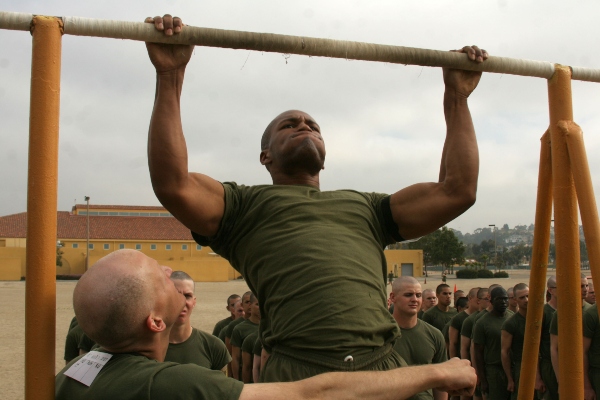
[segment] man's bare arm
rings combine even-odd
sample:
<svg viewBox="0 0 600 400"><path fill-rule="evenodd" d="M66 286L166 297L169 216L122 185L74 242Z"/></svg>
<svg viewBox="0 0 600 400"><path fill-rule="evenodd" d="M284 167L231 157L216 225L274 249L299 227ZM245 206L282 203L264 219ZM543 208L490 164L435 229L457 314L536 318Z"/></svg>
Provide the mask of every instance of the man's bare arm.
<svg viewBox="0 0 600 400"><path fill-rule="evenodd" d="M261 356L255 355L253 357L253 365L252 369L253 379L255 383L258 383L260 379L261 361Z"/></svg>
<svg viewBox="0 0 600 400"><path fill-rule="evenodd" d="M551 360L552 366L554 370L557 381L559 381L559 372L558 351L558 336L556 335L551 334L550 336L551 342L550 346Z"/></svg>
<svg viewBox="0 0 600 400"><path fill-rule="evenodd" d="M501 361L503 369L507 377L508 387L507 385L507 390L513 393L515 389L513 375L511 371L511 357L510 353L512 344L513 335L503 329L501 332Z"/></svg>
<svg viewBox="0 0 600 400"><path fill-rule="evenodd" d="M242 351L242 381L245 383L249 383L253 382L253 361L254 356L253 354Z"/></svg>
<svg viewBox="0 0 600 400"><path fill-rule="evenodd" d="M393 218L399 228L400 235L406 239L416 238L434 231L463 213L475 202L479 164L478 151L474 128L467 102L468 97L478 84L482 73L462 70L444 69L445 92L444 97L444 111L447 128L446 138L442 155L438 182L420 183L405 188L393 194L390 202ZM489 57L486 51L473 46L461 49L472 61L480 63Z"/></svg>
<svg viewBox="0 0 600 400"><path fill-rule="evenodd" d="M232 375L234 379L236 379L241 380L242 378L239 371L242 359L242 353L240 348L236 346L232 346L232 358L231 362L232 370Z"/></svg>
<svg viewBox="0 0 600 400"><path fill-rule="evenodd" d="M397 400L406 399L417 393L432 388L459 394L464 393L472 394L476 381L474 371L469 365L468 361L460 360L455 358L444 363L402 368L380 372L338 372L321 374L301 381L286 383L255 384L244 386L239 400L270 400L283 399L287 400L306 399L316 399Z"/></svg>
<svg viewBox="0 0 600 400"><path fill-rule="evenodd" d="M224 190L219 182L205 175L188 172L188 157L180 113L180 100L185 70L193 50L193 46L146 43L149 56L156 69L157 76L155 101L149 129L148 148L149 169L154 192L161 203L180 221L191 230L205 236L210 236L216 233L224 211ZM158 30L164 31L167 36L179 33L184 27L180 19L166 15L162 17L150 18L145 21L154 24Z"/></svg>
<svg viewBox="0 0 600 400"><path fill-rule="evenodd" d="M460 339L461 343L461 358L463 359L470 360L471 358L470 354L471 354L470 350L471 340L468 336L461 335Z"/></svg>
<svg viewBox="0 0 600 400"><path fill-rule="evenodd" d="M473 357L476 361L476 369L479 380L481 387L481 392L487 394L488 392L488 384L485 372L484 353L484 346L479 344L474 343L474 353Z"/></svg>
<svg viewBox="0 0 600 400"><path fill-rule="evenodd" d="M456 344L460 344L460 335L459 331L455 328L451 326L449 328L449 347L448 345L449 354L450 358L457 357L461 358L461 354L457 354Z"/></svg>

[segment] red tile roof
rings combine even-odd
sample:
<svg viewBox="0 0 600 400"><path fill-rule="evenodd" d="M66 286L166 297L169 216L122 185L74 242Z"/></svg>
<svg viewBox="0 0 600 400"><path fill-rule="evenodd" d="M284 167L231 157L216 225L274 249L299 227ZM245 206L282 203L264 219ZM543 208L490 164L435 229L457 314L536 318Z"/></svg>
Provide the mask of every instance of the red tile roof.
<svg viewBox="0 0 600 400"><path fill-rule="evenodd" d="M145 217L123 216L90 216L90 239L133 240L193 240L189 230L173 217ZM75 215L65 211L58 211L57 216L57 239L86 239L87 221L87 215ZM0 217L0 238L25 238L27 227L27 213L21 213ZM139 210L142 207L134 207ZM124 207L114 206L118 208Z"/></svg>
<svg viewBox="0 0 600 400"><path fill-rule="evenodd" d="M90 211L92 209L113 209L126 210L145 211L149 211L168 212L164 207L160 206L137 206L109 205L105 205L89 204ZM72 210L78 209L87 210L87 204L77 204L73 206Z"/></svg>

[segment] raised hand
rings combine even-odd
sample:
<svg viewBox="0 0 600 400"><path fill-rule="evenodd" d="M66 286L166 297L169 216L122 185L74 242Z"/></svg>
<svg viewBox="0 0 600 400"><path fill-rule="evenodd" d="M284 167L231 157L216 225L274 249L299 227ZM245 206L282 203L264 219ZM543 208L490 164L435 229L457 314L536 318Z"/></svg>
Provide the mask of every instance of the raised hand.
<svg viewBox="0 0 600 400"><path fill-rule="evenodd" d="M190 45L180 45L153 43L146 42L146 45L150 59L159 74L175 71L186 66L190 59L193 51L194 46ZM153 18L151 17L146 18L145 22L154 24L156 29L164 32L165 36L170 36L178 34L182 31L184 24L180 18L167 14L162 17L158 16Z"/></svg>
<svg viewBox="0 0 600 400"><path fill-rule="evenodd" d="M455 69L451 69L443 68L443 74L444 82L446 86L446 90L450 90L460 96L467 98L477 86L481 77L481 72L475 71L470 71ZM489 56L486 50L481 49L476 46L466 46L459 50L452 50L452 51L466 54L471 61L478 63L483 63Z"/></svg>

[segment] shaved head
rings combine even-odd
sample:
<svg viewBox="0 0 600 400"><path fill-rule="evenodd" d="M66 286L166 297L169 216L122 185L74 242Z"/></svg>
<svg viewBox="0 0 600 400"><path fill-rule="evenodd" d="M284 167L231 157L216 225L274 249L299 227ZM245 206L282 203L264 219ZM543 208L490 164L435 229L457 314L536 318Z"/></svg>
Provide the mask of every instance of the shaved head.
<svg viewBox="0 0 600 400"><path fill-rule="evenodd" d="M401 276L394 280L394 281L392 285L392 291L396 293L396 292L400 291L403 286L406 285L412 285L419 284L418 280L413 277L409 276Z"/></svg>
<svg viewBox="0 0 600 400"><path fill-rule="evenodd" d="M78 281L73 294L73 307L78 321L85 333L98 344L108 349L119 349L135 343L143 334L147 317L158 310L162 315L163 306L156 303L157 299L166 292L165 273L156 261L135 250L118 250L99 260ZM181 304L183 309L183 296L181 296ZM170 320L164 315L164 321Z"/></svg>

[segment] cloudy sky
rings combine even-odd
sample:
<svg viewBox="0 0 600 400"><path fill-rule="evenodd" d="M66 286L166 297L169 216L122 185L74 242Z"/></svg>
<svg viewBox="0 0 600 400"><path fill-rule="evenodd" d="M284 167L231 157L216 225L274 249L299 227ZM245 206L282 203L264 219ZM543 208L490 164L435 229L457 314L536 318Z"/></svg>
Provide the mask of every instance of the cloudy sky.
<svg viewBox="0 0 600 400"><path fill-rule="evenodd" d="M260 135L270 120L284 109L301 109L311 114L321 126L327 146L327 162L320 181L324 190L347 188L390 193L416 182L436 181L445 132L442 105L443 83L440 69L223 49L197 48L188 69L183 94L183 120L190 156L190 168L219 180L250 184L270 184L270 177L258 161ZM339 0L317 1L233 0L156 1L0 0L0 10L35 14L135 21L169 12L182 17L187 25L357 41L446 50L476 43L494 55L552 62L600 69L597 30L600 2L587 1L469 0L435 1ZM146 158L146 134L154 96L155 76L143 43L109 39L65 36L63 40L58 208L66 211L89 195L93 204L132 205L159 205L151 189ZM540 137L548 126L547 83L542 79L485 73L479 86L469 101L479 141L481 163L477 204L448 226L466 233L491 224L531 224L534 220ZM0 31L0 216L26 211L31 36L28 32ZM574 119L583 129L597 197L600 192L600 114L600 85L573 81Z"/></svg>

